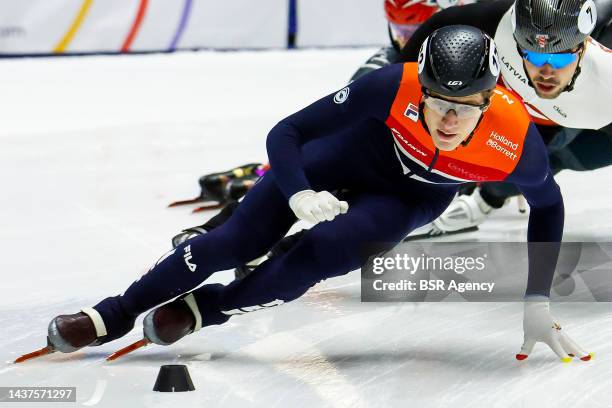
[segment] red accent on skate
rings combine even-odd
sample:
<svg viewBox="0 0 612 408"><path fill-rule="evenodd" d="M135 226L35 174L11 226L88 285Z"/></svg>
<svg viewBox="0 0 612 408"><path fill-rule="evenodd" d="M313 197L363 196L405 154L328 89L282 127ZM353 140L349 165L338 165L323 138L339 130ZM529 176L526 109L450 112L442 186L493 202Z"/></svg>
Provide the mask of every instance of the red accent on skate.
<svg viewBox="0 0 612 408"><path fill-rule="evenodd" d="M197 213L209 210L219 209L223 207L225 205L223 204L217 203L219 204L211 204L199 207L193 210L192 209L192 213Z"/></svg>
<svg viewBox="0 0 612 408"><path fill-rule="evenodd" d="M20 363L30 359L38 357L49 354L54 352L53 348L49 346L45 346L47 347L42 348L39 350L23 355L15 360L14 363Z"/></svg>
<svg viewBox="0 0 612 408"><path fill-rule="evenodd" d="M117 359L139 348L146 346L151 343L150 340L149 340L145 338L131 344L117 351L105 359L108 361L112 361Z"/></svg>
<svg viewBox="0 0 612 408"><path fill-rule="evenodd" d="M583 361L587 361L591 360L592 356L590 355L586 355L588 356L584 356L579 359Z"/></svg>
<svg viewBox="0 0 612 408"><path fill-rule="evenodd" d="M168 206L169 208L173 207L186 205L193 204L205 201L201 197L197 197L197 198L185 200L176 201L169 204Z"/></svg>
<svg viewBox="0 0 612 408"><path fill-rule="evenodd" d="M528 355L522 354L516 354L516 359L520 361L527 359Z"/></svg>

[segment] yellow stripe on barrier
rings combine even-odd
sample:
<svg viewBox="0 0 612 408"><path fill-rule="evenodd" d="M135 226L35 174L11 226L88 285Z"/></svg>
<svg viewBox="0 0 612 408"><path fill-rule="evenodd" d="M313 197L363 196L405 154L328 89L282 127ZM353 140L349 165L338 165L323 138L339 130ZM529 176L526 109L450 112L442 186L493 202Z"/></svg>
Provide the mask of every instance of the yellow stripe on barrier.
<svg viewBox="0 0 612 408"><path fill-rule="evenodd" d="M55 53L63 53L67 48L70 43L73 39L76 33L82 24L94 0L84 0L82 4L76 17L72 23L70 27L61 40L55 47L53 51Z"/></svg>

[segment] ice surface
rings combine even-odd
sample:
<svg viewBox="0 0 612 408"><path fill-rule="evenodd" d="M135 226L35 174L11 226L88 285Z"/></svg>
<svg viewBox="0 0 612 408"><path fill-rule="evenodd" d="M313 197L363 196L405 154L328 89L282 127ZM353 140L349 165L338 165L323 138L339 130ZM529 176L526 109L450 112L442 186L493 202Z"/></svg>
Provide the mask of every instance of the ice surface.
<svg viewBox="0 0 612 408"><path fill-rule="evenodd" d="M110 364L103 357L139 338L139 327L120 341L68 355L57 354L19 365L8 364L18 356L43 346L48 320L59 313L72 313L111 294L119 293L165 252L175 231L203 222L204 215L191 215L186 208L165 209L168 202L196 195L199 175L255 160L265 161L264 141L268 130L282 117L343 86L355 68L375 50L371 49L238 53L184 53L172 55L0 60L0 146L0 223L2 284L0 288L0 386L77 386L77 406L119 407L238 406L274 406L555 407L612 407L608 383L612 372L612 312L609 304L554 304L552 309L579 343L597 354L593 362L562 364L541 344L526 362L513 359L522 341L522 305L509 303L385 304L360 304L358 272L322 283L296 302L234 319L224 326L205 329L169 347L152 346ZM557 178L564 192L567 214L565 240L612 240L610 168L588 173L563 173ZM512 204L496 214L478 232L452 238L504 241L524 240L526 219ZM173 363L188 364L196 392L166 395L151 391L160 365ZM230 271L216 274L215 281L228 282Z"/></svg>

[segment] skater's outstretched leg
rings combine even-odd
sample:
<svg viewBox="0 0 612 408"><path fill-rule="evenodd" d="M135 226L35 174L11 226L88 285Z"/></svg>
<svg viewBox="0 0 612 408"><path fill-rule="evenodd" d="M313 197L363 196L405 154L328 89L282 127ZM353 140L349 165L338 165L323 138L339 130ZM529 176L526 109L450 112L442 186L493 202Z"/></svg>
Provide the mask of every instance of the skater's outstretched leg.
<svg viewBox="0 0 612 408"><path fill-rule="evenodd" d="M73 351L86 345L97 345L119 338L131 330L136 317L147 310L193 289L215 272L233 268L264 254L284 236L295 220L285 198L277 187L271 172L255 186L229 220L221 226L208 233L182 244L165 255L144 275L130 286L123 295L106 298L85 313L59 316L53 319L49 327L49 340L60 351Z"/></svg>
<svg viewBox="0 0 612 408"><path fill-rule="evenodd" d="M336 217L333 221L320 223L303 235L287 253L268 259L242 280L235 281L226 286L215 284L204 285L184 297L150 312L145 319L144 336L156 344L170 344L184 336L206 326L225 323L231 316L276 306L298 298L319 281L335 276L343 275L362 266L369 256L391 248L411 230L436 218L452 198L453 192L442 196L438 207L421 205L417 196L410 200L402 200L394 196L369 194L356 197L351 203L350 211L344 215Z"/></svg>

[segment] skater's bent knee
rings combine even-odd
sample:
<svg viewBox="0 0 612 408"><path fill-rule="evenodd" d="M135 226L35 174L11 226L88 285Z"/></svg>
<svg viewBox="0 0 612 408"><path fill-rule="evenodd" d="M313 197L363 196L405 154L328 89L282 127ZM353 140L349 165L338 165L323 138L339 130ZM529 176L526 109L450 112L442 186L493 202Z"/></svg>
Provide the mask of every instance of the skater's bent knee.
<svg viewBox="0 0 612 408"><path fill-rule="evenodd" d="M298 244L302 248L294 252L303 254L303 260L313 264L310 273L321 276L321 279L332 276L336 276L345 274L361 266L360 245L337 234L332 234L327 231L323 231L311 230L301 238Z"/></svg>

